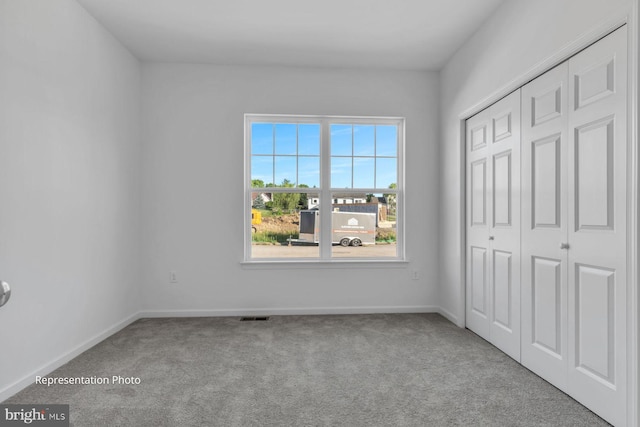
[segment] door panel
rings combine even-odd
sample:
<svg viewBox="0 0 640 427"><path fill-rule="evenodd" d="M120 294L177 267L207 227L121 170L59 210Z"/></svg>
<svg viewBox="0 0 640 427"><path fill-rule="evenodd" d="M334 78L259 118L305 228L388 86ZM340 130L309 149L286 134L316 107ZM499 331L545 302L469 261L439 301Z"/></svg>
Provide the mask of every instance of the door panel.
<svg viewBox="0 0 640 427"><path fill-rule="evenodd" d="M607 54L607 58L600 63L593 64L574 74L575 83L575 110L584 107L591 103L596 102L607 96L614 94L615 60L612 55Z"/></svg>
<svg viewBox="0 0 640 427"><path fill-rule="evenodd" d="M487 266L487 249L473 246L471 248L471 286L472 290L471 297L471 306L474 313L483 317L486 318L487 314L487 302L486 304L488 271Z"/></svg>
<svg viewBox="0 0 640 427"><path fill-rule="evenodd" d="M493 202L493 227L500 226L507 227L512 226L512 202L513 188L511 150L493 156L493 162L494 166L493 171L493 189L494 193Z"/></svg>
<svg viewBox="0 0 640 427"><path fill-rule="evenodd" d="M471 164L471 207L472 217L471 226L482 226L486 225L486 214L487 196L486 161L485 158Z"/></svg>
<svg viewBox="0 0 640 427"><path fill-rule="evenodd" d="M608 230L613 230L613 174L614 125L612 116L593 123L588 123L576 130L574 148L575 162L575 193L576 225L577 229Z"/></svg>
<svg viewBox="0 0 640 427"><path fill-rule="evenodd" d="M558 84L550 90L544 91L538 95L532 94L531 97L531 128L553 119L560 117L562 113L561 109L563 104L562 99L563 89L560 81Z"/></svg>
<svg viewBox="0 0 640 427"><path fill-rule="evenodd" d="M467 316L467 327L492 343L518 361L520 357L520 260L519 256L520 236L520 92L516 91L467 121Z"/></svg>
<svg viewBox="0 0 640 427"><path fill-rule="evenodd" d="M493 303L494 311L494 323L501 326L511 333L513 329L512 303L511 305L513 289L512 258L512 254L508 252L493 250L493 279L494 299Z"/></svg>
<svg viewBox="0 0 640 427"><path fill-rule="evenodd" d="M560 201L561 185L561 138L559 134L554 135L532 143L531 167L532 177L532 197L531 204L532 208L533 228L542 228L546 227L555 228L561 228L560 213L561 205Z"/></svg>
<svg viewBox="0 0 640 427"><path fill-rule="evenodd" d="M563 261L555 259L547 259L533 256L532 301L533 325L533 345L557 358L562 360L562 347L561 296L562 284L561 275L562 271L561 266Z"/></svg>
<svg viewBox="0 0 640 427"><path fill-rule="evenodd" d="M576 281L575 285L576 305L576 323L575 327L576 335L576 367L583 373L605 382L611 387L615 387L615 359L616 355L615 336L615 272L607 269L576 264Z"/></svg>
<svg viewBox="0 0 640 427"><path fill-rule="evenodd" d="M503 115L493 119L493 143L498 142L512 135L512 128L511 124L512 118L512 112L510 111Z"/></svg>
<svg viewBox="0 0 640 427"><path fill-rule="evenodd" d="M470 139L469 137L471 151L475 151L480 149L486 147L487 135L487 126L485 122L479 126L476 127L470 131Z"/></svg>

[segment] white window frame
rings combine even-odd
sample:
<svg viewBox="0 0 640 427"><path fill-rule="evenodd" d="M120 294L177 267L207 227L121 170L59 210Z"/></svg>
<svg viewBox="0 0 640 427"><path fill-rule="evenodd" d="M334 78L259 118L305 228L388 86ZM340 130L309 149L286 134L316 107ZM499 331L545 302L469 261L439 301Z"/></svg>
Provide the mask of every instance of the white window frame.
<svg viewBox="0 0 640 427"><path fill-rule="evenodd" d="M244 205L243 209L244 237L244 263L329 263L333 264L361 262L372 263L405 261L405 176L404 172L405 160L405 119L401 117L336 116L287 115L276 114L245 114L244 145ZM251 195L256 189L252 188L251 169L251 128L254 122L284 123L293 124L320 124L320 187L312 190L318 194L320 205L320 241L318 258L251 258L252 237L251 232L251 212L252 204ZM330 188L331 168L330 124L393 125L397 126L397 176L396 189L368 188ZM396 242L397 248L395 257L361 257L337 258L332 256L331 230L332 194L337 193L354 192L396 194ZM284 192L292 193L307 192L312 189L294 187L290 188L274 187L266 187L259 190L263 192Z"/></svg>

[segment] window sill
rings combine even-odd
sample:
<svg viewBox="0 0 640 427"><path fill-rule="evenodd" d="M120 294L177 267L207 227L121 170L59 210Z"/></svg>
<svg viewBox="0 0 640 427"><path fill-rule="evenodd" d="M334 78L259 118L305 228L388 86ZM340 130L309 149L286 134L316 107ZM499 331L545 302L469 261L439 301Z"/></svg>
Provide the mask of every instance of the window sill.
<svg viewBox="0 0 640 427"><path fill-rule="evenodd" d="M409 264L409 260L395 259L352 259L344 260L340 259L332 260L303 260L279 259L261 259L257 260L243 261L239 263L243 269L306 269L310 268L331 269L373 269L406 268Z"/></svg>

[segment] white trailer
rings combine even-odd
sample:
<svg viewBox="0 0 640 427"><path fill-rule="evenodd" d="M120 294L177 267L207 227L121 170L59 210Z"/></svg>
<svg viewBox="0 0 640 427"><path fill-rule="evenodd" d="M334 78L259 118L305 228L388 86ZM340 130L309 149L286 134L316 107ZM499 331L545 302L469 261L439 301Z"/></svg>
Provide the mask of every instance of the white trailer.
<svg viewBox="0 0 640 427"><path fill-rule="evenodd" d="M376 214L372 213L350 212L344 212L334 211L332 214L332 243L344 246L355 246L375 244L376 220ZM299 239L296 241L307 243L319 243L320 225L318 210L305 210L300 211L299 232Z"/></svg>

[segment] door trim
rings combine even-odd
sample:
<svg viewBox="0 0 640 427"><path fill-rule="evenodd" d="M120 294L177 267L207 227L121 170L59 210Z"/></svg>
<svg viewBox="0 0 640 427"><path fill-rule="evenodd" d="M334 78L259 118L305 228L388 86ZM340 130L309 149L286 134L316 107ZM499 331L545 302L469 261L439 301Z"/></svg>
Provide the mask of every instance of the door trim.
<svg viewBox="0 0 640 427"><path fill-rule="evenodd" d="M639 100L638 96L639 84L639 32L638 28L640 20L639 0L633 0L631 14L628 20L628 94L628 143L629 147L628 164L628 235L630 236L628 244L628 284L627 288L628 302L627 337L628 341L627 368L629 373L627 410L627 422L629 426L640 426L640 415L638 411L640 407L640 354L639 350L640 340L640 293L638 289L639 237L639 226L638 215L640 211L638 191L640 191L639 180L639 170L638 130Z"/></svg>
<svg viewBox="0 0 640 427"><path fill-rule="evenodd" d="M627 293L628 299L627 334L628 338L627 365L630 380L627 386L627 426L640 426L640 415L638 411L640 404L639 386L640 382L640 351L639 346L640 336L640 292L638 288L640 254L639 249L639 224L638 215L640 211L638 192L640 188L638 136L639 91L639 46L640 0L633 0L629 14L608 21L588 32L583 34L551 56L535 65L527 71L465 110L458 116L459 124L458 141L461 153L459 166L461 173L460 189L459 224L461 230L459 274L461 278L457 315L457 326L466 327L466 177L466 120L552 68L560 64L605 36L624 25L628 25L628 81L629 95L627 103L628 133L627 139L628 149L628 208L627 215L629 240L627 246Z"/></svg>

